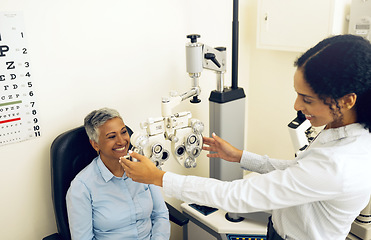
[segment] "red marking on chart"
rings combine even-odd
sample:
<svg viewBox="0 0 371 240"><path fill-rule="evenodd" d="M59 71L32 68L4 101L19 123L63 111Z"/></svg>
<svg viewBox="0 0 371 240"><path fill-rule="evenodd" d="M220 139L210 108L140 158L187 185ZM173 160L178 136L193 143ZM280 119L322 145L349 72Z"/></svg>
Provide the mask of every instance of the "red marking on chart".
<svg viewBox="0 0 371 240"><path fill-rule="evenodd" d="M21 118L14 118L16 119L12 119L1 121L0 120L0 124L12 122L21 120Z"/></svg>

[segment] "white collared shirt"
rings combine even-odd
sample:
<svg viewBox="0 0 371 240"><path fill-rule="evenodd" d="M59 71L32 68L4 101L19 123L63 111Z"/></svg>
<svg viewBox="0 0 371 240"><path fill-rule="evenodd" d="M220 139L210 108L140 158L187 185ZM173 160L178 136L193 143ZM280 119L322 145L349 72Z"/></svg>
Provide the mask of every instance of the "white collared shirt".
<svg viewBox="0 0 371 240"><path fill-rule="evenodd" d="M369 173L371 166L371 134L359 124L351 124L341 128L323 130L317 138L306 151L293 160L278 160L244 151L241 161L241 167L248 170L262 173L261 175L231 182L225 182L213 179L190 176L182 176L168 172L164 175L163 182L165 194L178 198L186 202L192 202L224 209L229 212L238 212L243 213L272 210L274 229L285 239L345 239L350 229L351 224L370 200L371 184Z"/></svg>

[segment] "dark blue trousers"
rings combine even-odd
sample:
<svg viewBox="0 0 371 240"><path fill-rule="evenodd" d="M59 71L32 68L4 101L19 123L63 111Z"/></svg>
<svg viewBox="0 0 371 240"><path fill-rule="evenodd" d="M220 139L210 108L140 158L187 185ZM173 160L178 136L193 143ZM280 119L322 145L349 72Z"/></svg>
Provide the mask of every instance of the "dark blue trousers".
<svg viewBox="0 0 371 240"><path fill-rule="evenodd" d="M284 240L275 230L273 226L273 223L270 216L269 219L267 230L267 240Z"/></svg>

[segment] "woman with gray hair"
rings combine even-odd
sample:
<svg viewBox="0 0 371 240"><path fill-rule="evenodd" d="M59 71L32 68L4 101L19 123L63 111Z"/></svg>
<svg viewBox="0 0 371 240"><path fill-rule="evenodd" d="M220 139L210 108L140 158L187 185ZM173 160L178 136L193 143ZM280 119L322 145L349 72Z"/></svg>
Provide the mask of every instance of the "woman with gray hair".
<svg viewBox="0 0 371 240"><path fill-rule="evenodd" d="M130 136L121 116L116 110L105 108L90 112L84 119L84 126L93 148L97 151L98 155L93 161L78 174L72 182L66 197L68 217L72 239L107 239L111 240L120 239L136 239L151 240L169 239L170 231L169 215L159 187L135 182L128 178L123 168L119 163L119 159L127 154L130 144Z"/></svg>

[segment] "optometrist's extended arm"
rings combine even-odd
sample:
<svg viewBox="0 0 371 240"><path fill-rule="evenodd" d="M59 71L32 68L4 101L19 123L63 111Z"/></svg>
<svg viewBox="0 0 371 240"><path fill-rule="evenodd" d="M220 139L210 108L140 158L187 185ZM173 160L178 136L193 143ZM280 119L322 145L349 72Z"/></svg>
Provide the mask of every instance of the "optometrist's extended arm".
<svg viewBox="0 0 371 240"><path fill-rule="evenodd" d="M246 159L255 158L261 160L257 166L250 166L256 168L254 171L261 173L265 173L277 169L284 169L288 166L297 162L295 161L269 159L259 155L240 150L232 146L231 144L214 134L213 134L212 138L203 137L204 144L203 149L212 152L206 155L209 157L220 158L230 162L240 162L242 168L251 171L249 164L253 164ZM120 162L128 176L137 182L152 184L159 186L163 186L163 177L166 172L156 168L156 166L146 157L131 151L130 155L134 158L138 160L138 162L134 162L123 158L121 158ZM240 159L245 159L242 164ZM246 156L243 158L243 154Z"/></svg>

